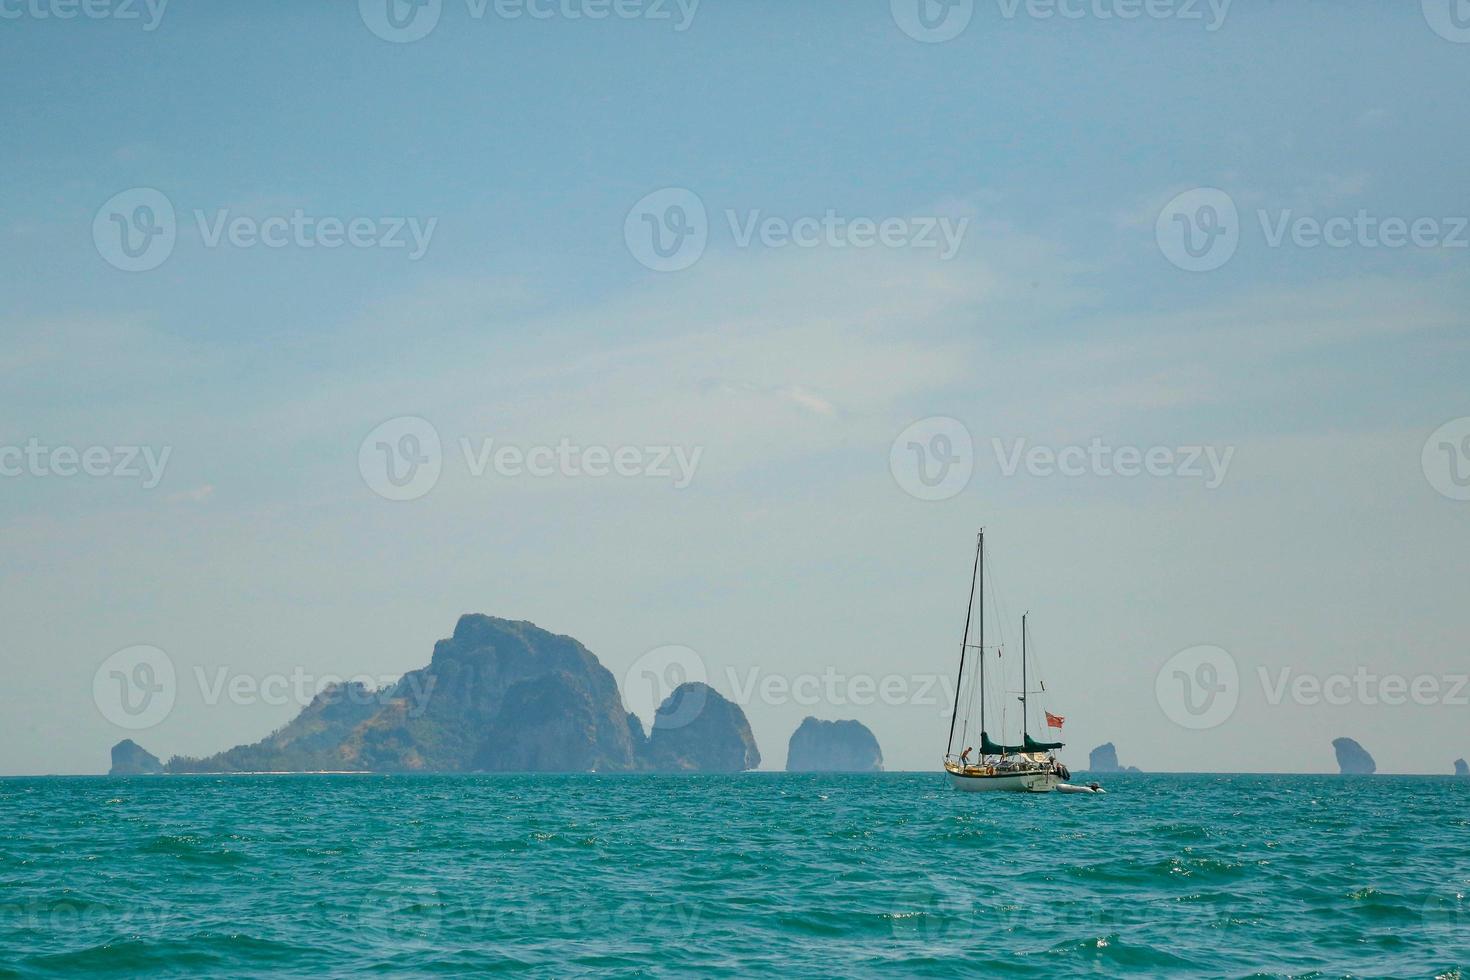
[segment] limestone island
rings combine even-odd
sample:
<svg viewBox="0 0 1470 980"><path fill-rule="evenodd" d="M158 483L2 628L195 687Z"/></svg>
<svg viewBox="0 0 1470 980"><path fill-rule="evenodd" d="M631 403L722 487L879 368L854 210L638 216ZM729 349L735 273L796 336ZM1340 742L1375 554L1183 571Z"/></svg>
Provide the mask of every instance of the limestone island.
<svg viewBox="0 0 1470 980"><path fill-rule="evenodd" d="M1376 772L1376 764L1373 758L1361 745L1351 738L1340 737L1333 740L1332 744L1341 774L1372 774Z"/></svg>
<svg viewBox="0 0 1470 980"><path fill-rule="evenodd" d="M854 720L822 721L808 715L793 733L789 742L786 770L792 772L883 772L883 759L880 747L874 735L866 726Z"/></svg>
<svg viewBox="0 0 1470 980"><path fill-rule="evenodd" d="M525 622L472 614L460 617L452 636L436 643L430 662L380 691L349 682L324 688L292 721L260 741L204 757L175 756L165 764L128 739L113 748L113 773L331 772L352 771L387 772L734 772L757 768L761 758L743 710L703 683L685 683L674 689L656 711L650 735L638 717L625 709L614 677L582 643Z"/></svg>
<svg viewBox="0 0 1470 980"><path fill-rule="evenodd" d="M111 754L111 765L109 776L159 774L165 771L164 764L155 756L144 749L131 739L124 739L112 747Z"/></svg>
<svg viewBox="0 0 1470 980"><path fill-rule="evenodd" d="M1088 773L1097 773L1142 772L1137 767L1129 766L1122 766L1119 762L1116 749L1113 743L1109 742L1098 746L1089 753Z"/></svg>

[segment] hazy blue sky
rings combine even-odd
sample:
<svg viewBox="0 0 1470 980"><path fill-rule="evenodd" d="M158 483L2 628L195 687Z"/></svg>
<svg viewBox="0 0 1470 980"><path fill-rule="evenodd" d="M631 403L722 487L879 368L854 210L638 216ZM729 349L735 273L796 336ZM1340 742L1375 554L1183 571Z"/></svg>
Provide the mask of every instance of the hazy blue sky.
<svg viewBox="0 0 1470 980"><path fill-rule="evenodd" d="M1067 7L1077 18L992 0L946 10L885 3L636 3L598 20L596 0L565 0L543 18L444 0L426 37L397 41L379 3L208 3L93 7L109 16L56 19L56 0L0 0L0 467L0 773L95 772L127 734L158 754L213 751L264 735L297 707L208 692L219 678L402 672L422 664L464 611L527 619L584 641L619 678L666 644L695 650L717 689L836 673L849 701L853 678L899 678L901 704L803 703L757 691L743 700L769 768L804 715L860 718L876 731L892 768L936 768L949 718L926 681L954 670L975 528L987 525L1011 631L1027 607L1073 767L1101 740L1144 769L1330 770L1332 735L1356 736L1388 771L1444 771L1470 748L1467 644L1470 509L1453 478L1470 471L1470 428L1435 429L1470 415L1467 41L1434 3L1320 3L1157 6L1171 16L1104 17L1128 0ZM474 475L460 444L679 448L697 462L686 488L663 476ZM1058 453L1098 438L1110 448L1209 447L1229 463L1219 475L1068 476L1005 460L1018 441ZM138 644L161 648L178 671L176 703L159 724L133 733L94 704L94 676L112 653ZM380 422L425 418L444 447L438 482L417 500L385 500L364 476ZM1393 705L1355 692L1339 705L1273 692L1285 669L1325 680L1358 672L1437 680L1434 703ZM1233 712L1192 729L1168 701L1177 671L1214 683L1184 651L1206 644L1226 650L1239 671ZM902 472L909 444L956 432L930 417L957 419L973 441L973 474L929 501ZM48 447L150 447L162 475L64 476L66 457L18 463L29 442ZM249 228L298 213L362 226L365 245L329 248L296 231L278 249L251 242ZM640 229L696 227L695 200L708 243L663 272ZM838 228L809 247L746 229L806 217ZM172 248L128 256L117 233L167 228ZM859 247L861 223L898 219L893 243ZM1336 246L1314 241L1309 224L1357 220ZM1420 243L1385 244L1383 219L1419 226ZM960 236L947 256L939 222Z"/></svg>

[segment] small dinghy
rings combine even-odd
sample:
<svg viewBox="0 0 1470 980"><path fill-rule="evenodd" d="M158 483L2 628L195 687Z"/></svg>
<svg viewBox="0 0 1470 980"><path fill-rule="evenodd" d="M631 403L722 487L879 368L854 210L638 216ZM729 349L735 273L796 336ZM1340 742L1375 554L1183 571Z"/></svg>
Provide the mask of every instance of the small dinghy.
<svg viewBox="0 0 1470 980"><path fill-rule="evenodd" d="M1055 786L1055 791L1063 793L1096 794L1101 794L1105 795L1106 791L1099 785L1095 783L1086 786L1067 783L1063 783Z"/></svg>

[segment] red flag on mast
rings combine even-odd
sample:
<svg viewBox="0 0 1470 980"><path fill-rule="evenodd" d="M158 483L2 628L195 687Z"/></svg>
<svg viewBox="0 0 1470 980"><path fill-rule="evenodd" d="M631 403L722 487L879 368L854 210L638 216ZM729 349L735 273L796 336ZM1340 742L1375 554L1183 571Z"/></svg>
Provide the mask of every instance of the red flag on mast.
<svg viewBox="0 0 1470 980"><path fill-rule="evenodd" d="M1062 729L1065 720L1064 716L1058 716L1048 712L1044 712L1046 720L1047 726L1053 728Z"/></svg>

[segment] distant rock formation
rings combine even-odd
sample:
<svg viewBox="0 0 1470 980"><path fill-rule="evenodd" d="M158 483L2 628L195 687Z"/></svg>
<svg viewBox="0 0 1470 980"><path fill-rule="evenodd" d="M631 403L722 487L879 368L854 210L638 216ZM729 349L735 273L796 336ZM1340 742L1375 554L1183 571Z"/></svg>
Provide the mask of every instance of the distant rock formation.
<svg viewBox="0 0 1470 980"><path fill-rule="evenodd" d="M1376 772L1376 764L1373 758L1361 745L1351 738L1340 737L1333 740L1332 744L1341 774L1372 774Z"/></svg>
<svg viewBox="0 0 1470 980"><path fill-rule="evenodd" d="M1113 743L1107 742L1093 749L1089 755L1088 771L1095 773L1140 772L1138 768L1131 766L1121 766L1118 759L1116 749Z"/></svg>
<svg viewBox="0 0 1470 980"><path fill-rule="evenodd" d="M878 741L867 727L854 720L824 721L808 716L793 733L789 742L786 770L794 772L882 772L883 758Z"/></svg>
<svg viewBox="0 0 1470 980"><path fill-rule="evenodd" d="M735 772L759 767L760 755L747 720L742 710L706 684L691 681L677 687L656 711L653 727L641 756L645 767L657 771Z"/></svg>
<svg viewBox="0 0 1470 980"><path fill-rule="evenodd" d="M1454 761L1454 774L1457 776L1470 776L1470 768L1465 759L1461 758Z"/></svg>
<svg viewBox="0 0 1470 980"><path fill-rule="evenodd" d="M637 768L637 756L642 740L633 738L627 713L623 711L614 685L602 692L563 669L520 682L509 688L480 748L472 760L472 769L490 771L617 771Z"/></svg>
<svg viewBox="0 0 1470 980"><path fill-rule="evenodd" d="M395 685L375 691L353 683L326 688L292 721L263 740L204 758L174 757L166 767L171 772L362 770L366 771L736 771L757 766L760 758L743 711L705 685L683 685L660 707L651 736L646 738L641 720L625 710L614 677L589 650L570 637L550 633L529 622L465 614L449 638L437 642L429 665L404 675Z"/></svg>
<svg viewBox="0 0 1470 980"><path fill-rule="evenodd" d="M162 761L144 749L131 739L125 739L112 746L110 776L157 774L165 772Z"/></svg>
<svg viewBox="0 0 1470 980"><path fill-rule="evenodd" d="M384 706L379 694L358 683L331 685L321 691L296 718L261 741L236 747L206 758L175 756L168 763L169 772L242 772L338 770L356 768L345 760L340 750L343 743L359 725L375 715Z"/></svg>

